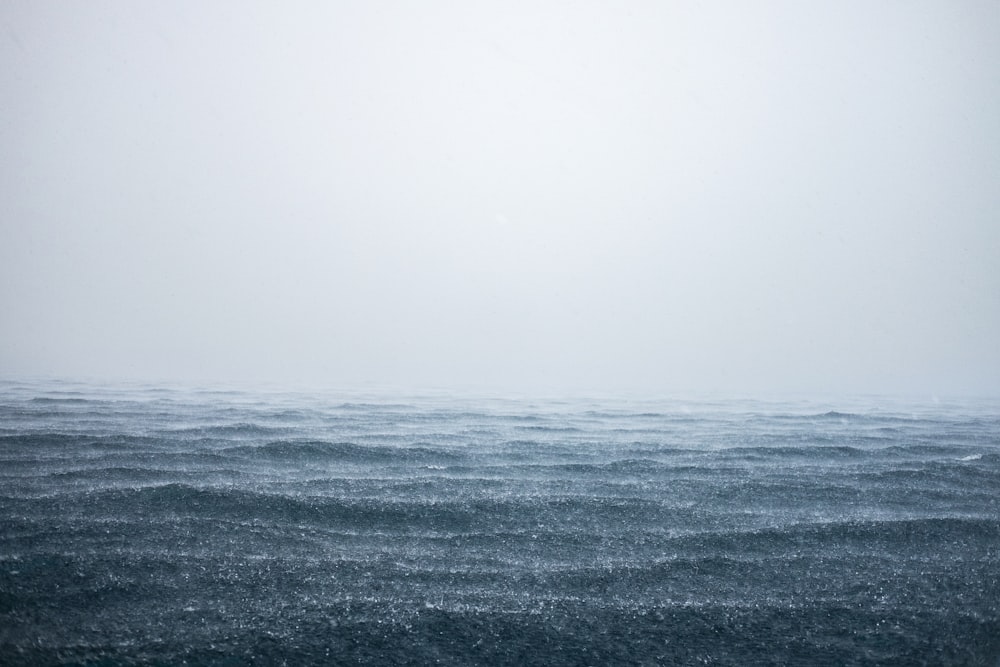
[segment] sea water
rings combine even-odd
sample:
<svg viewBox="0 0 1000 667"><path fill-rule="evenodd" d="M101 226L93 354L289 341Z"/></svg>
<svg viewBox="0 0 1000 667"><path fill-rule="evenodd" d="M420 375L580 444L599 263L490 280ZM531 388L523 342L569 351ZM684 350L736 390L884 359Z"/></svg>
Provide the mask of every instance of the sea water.
<svg viewBox="0 0 1000 667"><path fill-rule="evenodd" d="M506 400L437 395L298 394L7 382L0 386L0 663L35 665L75 663L581 665L630 664L933 664L996 665L1000 659L1000 411L996 402L869 399L846 401Z"/></svg>

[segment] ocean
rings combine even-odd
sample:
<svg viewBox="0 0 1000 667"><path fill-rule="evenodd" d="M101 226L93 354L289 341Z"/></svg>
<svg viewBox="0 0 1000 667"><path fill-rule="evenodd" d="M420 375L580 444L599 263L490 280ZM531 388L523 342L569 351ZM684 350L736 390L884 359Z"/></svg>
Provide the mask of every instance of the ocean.
<svg viewBox="0 0 1000 667"><path fill-rule="evenodd" d="M1000 403L983 400L944 401L865 398L840 401L789 401L646 399L493 399L456 396L230 391L31 382L0 383L0 665L122 664L631 665L1000 665Z"/></svg>

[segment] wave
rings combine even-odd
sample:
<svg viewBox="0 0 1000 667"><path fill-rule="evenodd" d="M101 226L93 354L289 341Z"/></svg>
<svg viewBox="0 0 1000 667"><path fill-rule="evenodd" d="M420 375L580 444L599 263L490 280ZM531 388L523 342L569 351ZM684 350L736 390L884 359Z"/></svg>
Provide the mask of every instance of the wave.
<svg viewBox="0 0 1000 667"><path fill-rule="evenodd" d="M281 525L309 525L319 529L354 530L364 534L391 531L410 533L430 530L452 532L493 533L508 531L538 531L540 523L575 533L590 534L655 528L664 521L691 523L690 510L668 506L656 500L628 497L550 494L483 497L477 495L387 499L384 492L375 496L357 495L346 488L341 491L352 495L294 495L249 489L247 485L207 487L178 483L130 488L105 489L97 491L68 491L45 498L24 499L6 498L13 508L30 515L70 518L74 517L126 519L130 517L141 518L150 525L183 517L199 517L213 520L266 521Z"/></svg>
<svg viewBox="0 0 1000 667"><path fill-rule="evenodd" d="M602 462L590 463L567 463L555 464L550 467L573 472L595 473L614 472L647 471L654 471L674 466L653 459L645 458L626 458Z"/></svg>
<svg viewBox="0 0 1000 667"><path fill-rule="evenodd" d="M762 414L754 414L754 420L765 423L769 422L792 423L800 422L804 425L819 422L837 423L846 425L871 427L877 424L883 424L887 429L891 425L898 427L917 427L930 426L943 423L937 416L927 415L875 411L869 412L847 412L834 410L821 413L796 414L792 413Z"/></svg>
<svg viewBox="0 0 1000 667"><path fill-rule="evenodd" d="M862 416L858 414L842 412L832 410L821 414L812 415L812 418L839 419L856 419Z"/></svg>
<svg viewBox="0 0 1000 667"><path fill-rule="evenodd" d="M567 426L537 425L522 426L522 429L530 431L554 433L576 433L584 431L580 427Z"/></svg>
<svg viewBox="0 0 1000 667"><path fill-rule="evenodd" d="M982 488L1000 488L1000 455L982 455L978 459L950 459L935 461L914 462L904 467L860 473L860 479L876 479L884 486L899 492L911 491L916 488L933 488L937 490L952 490L960 493L971 493Z"/></svg>
<svg viewBox="0 0 1000 667"><path fill-rule="evenodd" d="M855 459L870 455L870 452L852 446L844 445L834 446L824 445L814 446L744 446L726 447L718 451L717 457L727 459L766 460L785 459L809 459L813 460L834 459Z"/></svg>
<svg viewBox="0 0 1000 667"><path fill-rule="evenodd" d="M943 457L953 457L957 451L968 451L963 448L959 448L954 445L938 444L913 443L902 445L892 445L881 449L882 452L902 457L925 459Z"/></svg>
<svg viewBox="0 0 1000 667"><path fill-rule="evenodd" d="M368 463L459 462L463 457L449 451L419 446L380 446L362 445L349 442L332 442L317 440L282 440L269 442L262 445L248 445L228 447L220 450L220 454L269 461L329 463L334 462Z"/></svg>
<svg viewBox="0 0 1000 667"><path fill-rule="evenodd" d="M117 466L113 465L51 472L44 476L46 480L58 484L74 484L78 486L89 486L93 490L98 489L121 488L136 489L142 487L177 483L184 480L196 483L205 479L205 472L180 470L170 468L131 466L123 465ZM239 479L243 477L239 472L230 470L220 470L215 474L225 474L231 479Z"/></svg>
<svg viewBox="0 0 1000 667"><path fill-rule="evenodd" d="M58 517L70 522L74 516L142 521L148 526L168 525L185 518L273 525L278 532L309 530L349 532L379 540L382 534L417 535L431 532L468 535L461 544L478 535L497 550L529 547L544 561L562 558L576 559L609 550L625 557L641 557L644 548L657 552L667 547L676 553L752 554L786 550L821 553L832 548L887 553L912 550L922 544L961 550L985 539L1000 538L1000 521L979 517L940 517L869 520L859 518L808 523L783 520L782 524L748 530L737 516L728 516L721 510L741 504L743 493L728 494L725 506L702 504L677 506L646 498L555 495L500 497L489 498L455 495L451 497L390 499L382 497L313 495L297 496L238 488L203 487L174 483L135 489L112 489L31 501L7 501L20 513ZM803 498L815 495L815 489L803 489Z"/></svg>
<svg viewBox="0 0 1000 667"><path fill-rule="evenodd" d="M294 429L284 426L268 426L256 423L246 422L218 425L193 426L170 429L163 431L163 435L167 437L179 437L190 436L228 438L272 436L293 432Z"/></svg>
<svg viewBox="0 0 1000 667"><path fill-rule="evenodd" d="M165 442L159 438L124 434L101 435L60 433L31 433L12 435L0 435L0 454L15 452L39 455L54 452L63 452L69 454L79 454L90 451L122 451L155 449Z"/></svg>

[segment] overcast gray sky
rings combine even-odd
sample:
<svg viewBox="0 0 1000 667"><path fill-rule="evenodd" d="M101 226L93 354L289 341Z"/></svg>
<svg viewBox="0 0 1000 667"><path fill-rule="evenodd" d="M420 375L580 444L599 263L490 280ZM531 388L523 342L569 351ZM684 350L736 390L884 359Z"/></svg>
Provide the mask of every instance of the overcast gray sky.
<svg viewBox="0 0 1000 667"><path fill-rule="evenodd" d="M4 0L0 5L0 375L350 386L471 387L501 392L800 393L859 392L1000 393L1000 3L994 1L678 2L213 2Z"/></svg>

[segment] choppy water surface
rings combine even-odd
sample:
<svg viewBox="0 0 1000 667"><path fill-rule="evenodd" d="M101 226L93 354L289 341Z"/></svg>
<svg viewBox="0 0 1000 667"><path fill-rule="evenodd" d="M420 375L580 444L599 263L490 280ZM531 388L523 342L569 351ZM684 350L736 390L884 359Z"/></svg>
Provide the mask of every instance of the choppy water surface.
<svg viewBox="0 0 1000 667"><path fill-rule="evenodd" d="M432 397L372 398L6 383L0 387L0 664L104 662L466 664L1000 664L1000 410L990 402L928 403L875 399L836 403L629 401L506 401Z"/></svg>

